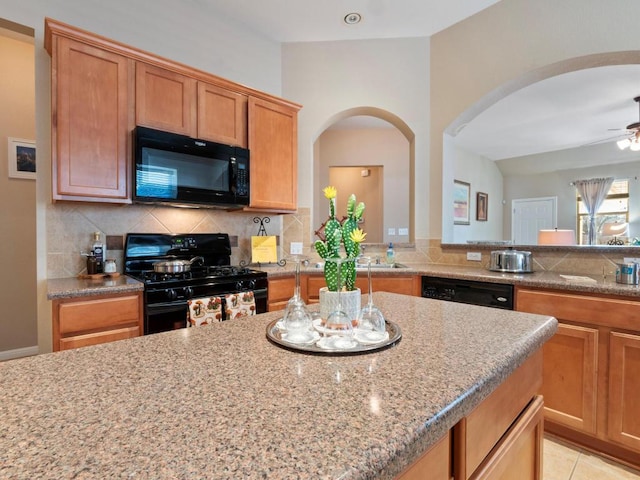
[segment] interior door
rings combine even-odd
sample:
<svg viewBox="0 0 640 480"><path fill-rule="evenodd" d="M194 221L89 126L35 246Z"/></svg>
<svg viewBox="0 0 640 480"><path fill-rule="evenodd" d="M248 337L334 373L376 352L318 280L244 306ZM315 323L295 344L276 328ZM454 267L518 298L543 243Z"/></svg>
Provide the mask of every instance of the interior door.
<svg viewBox="0 0 640 480"><path fill-rule="evenodd" d="M538 231L542 229L554 229L557 225L557 197L540 197L542 198L519 199L512 200L512 239L516 245L536 245L537 241Z"/></svg>

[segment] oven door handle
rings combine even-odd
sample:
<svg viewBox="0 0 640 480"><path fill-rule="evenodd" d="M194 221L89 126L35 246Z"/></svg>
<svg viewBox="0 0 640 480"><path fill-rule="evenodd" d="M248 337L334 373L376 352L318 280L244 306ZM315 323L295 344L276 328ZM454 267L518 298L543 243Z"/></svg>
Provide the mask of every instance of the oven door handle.
<svg viewBox="0 0 640 480"><path fill-rule="evenodd" d="M147 311L157 313L160 311L164 312L179 311L184 310L187 305L186 300L184 302L176 303L177 302L156 303L146 306Z"/></svg>
<svg viewBox="0 0 640 480"><path fill-rule="evenodd" d="M268 294L268 289L266 288L261 288L263 289L247 290L253 292L255 298L267 298Z"/></svg>

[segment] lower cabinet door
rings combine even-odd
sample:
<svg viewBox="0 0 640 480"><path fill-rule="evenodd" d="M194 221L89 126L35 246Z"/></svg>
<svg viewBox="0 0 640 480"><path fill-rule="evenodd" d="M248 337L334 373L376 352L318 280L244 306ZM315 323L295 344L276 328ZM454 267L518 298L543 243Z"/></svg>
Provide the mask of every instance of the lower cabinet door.
<svg viewBox="0 0 640 480"><path fill-rule="evenodd" d="M609 394L608 427L608 437L614 441L624 445L640 453L640 374L640 335L612 332L610 336Z"/></svg>
<svg viewBox="0 0 640 480"><path fill-rule="evenodd" d="M550 421L584 432L592 434L596 433L596 414L598 359L598 329L560 323L557 332L543 347L544 355L543 384L541 392L544 397L546 418Z"/></svg>
<svg viewBox="0 0 640 480"><path fill-rule="evenodd" d="M502 439L471 477L472 480L542 480L543 419L543 400L541 396L536 396L518 419L510 428Z"/></svg>

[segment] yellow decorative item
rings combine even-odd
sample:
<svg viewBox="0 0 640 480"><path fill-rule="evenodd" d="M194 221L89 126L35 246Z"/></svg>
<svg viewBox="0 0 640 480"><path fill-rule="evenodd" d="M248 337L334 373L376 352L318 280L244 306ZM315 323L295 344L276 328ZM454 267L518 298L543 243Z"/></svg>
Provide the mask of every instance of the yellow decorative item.
<svg viewBox="0 0 640 480"><path fill-rule="evenodd" d="M251 236L252 254L252 263L277 263L277 244L275 236Z"/></svg>

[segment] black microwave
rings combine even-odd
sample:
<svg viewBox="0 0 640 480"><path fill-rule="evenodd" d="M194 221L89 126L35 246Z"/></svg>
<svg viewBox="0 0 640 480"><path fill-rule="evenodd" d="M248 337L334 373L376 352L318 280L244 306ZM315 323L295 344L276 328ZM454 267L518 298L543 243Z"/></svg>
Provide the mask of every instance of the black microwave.
<svg viewBox="0 0 640 480"><path fill-rule="evenodd" d="M167 204L171 205L228 208L242 207L249 204L250 185L249 164L249 150L242 148L139 126L134 131L134 149L133 202L140 203Z"/></svg>

